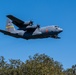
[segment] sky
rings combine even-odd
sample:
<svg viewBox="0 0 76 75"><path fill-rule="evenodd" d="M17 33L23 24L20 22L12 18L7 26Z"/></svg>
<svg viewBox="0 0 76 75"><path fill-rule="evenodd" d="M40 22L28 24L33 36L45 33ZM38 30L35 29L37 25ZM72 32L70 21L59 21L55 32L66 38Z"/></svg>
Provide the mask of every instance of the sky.
<svg viewBox="0 0 76 75"><path fill-rule="evenodd" d="M72 65L76 64L76 0L0 0L0 29L6 30L5 29L7 17L5 16L10 14L13 15L22 20L25 21L33 20L35 25L38 24L40 24L40 27L55 25L57 25L63 29L63 31L59 36L62 38L60 39L52 39L52 38L29 40L19 39L4 35L5 34L0 33L0 56L4 56L7 62L10 59L19 59L23 61L26 61L30 55L32 56L37 53L41 54L45 53L47 55L51 57L55 60L60 62L63 66L64 69L71 68Z"/></svg>

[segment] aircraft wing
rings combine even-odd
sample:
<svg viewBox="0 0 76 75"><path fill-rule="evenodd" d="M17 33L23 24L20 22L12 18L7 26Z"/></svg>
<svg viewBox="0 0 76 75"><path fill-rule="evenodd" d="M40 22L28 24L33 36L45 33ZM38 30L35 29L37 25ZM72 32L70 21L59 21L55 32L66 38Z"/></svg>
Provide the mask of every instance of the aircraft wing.
<svg viewBox="0 0 76 75"><path fill-rule="evenodd" d="M30 26L24 25L24 21L21 20L17 18L12 15L7 15L8 18L12 20L12 23L16 25L18 27L20 28L18 29L25 30L28 32L34 32L37 27L35 26ZM25 27L26 27L26 28L25 29Z"/></svg>
<svg viewBox="0 0 76 75"><path fill-rule="evenodd" d="M25 22L17 18L12 15L7 15L8 18L11 19L13 24L14 24L20 28L24 27L23 23L24 25L24 23Z"/></svg>
<svg viewBox="0 0 76 75"><path fill-rule="evenodd" d="M7 35L17 38L21 38L19 35L8 32L4 30L1 30L0 28L0 32L5 33L3 34Z"/></svg>

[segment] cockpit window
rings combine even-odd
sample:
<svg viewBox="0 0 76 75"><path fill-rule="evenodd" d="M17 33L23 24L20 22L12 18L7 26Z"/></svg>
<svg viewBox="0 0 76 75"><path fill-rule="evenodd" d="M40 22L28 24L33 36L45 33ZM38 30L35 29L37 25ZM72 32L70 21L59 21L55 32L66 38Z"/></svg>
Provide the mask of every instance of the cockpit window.
<svg viewBox="0 0 76 75"><path fill-rule="evenodd" d="M54 26L57 27L58 29L58 26Z"/></svg>
<svg viewBox="0 0 76 75"><path fill-rule="evenodd" d="M58 29L58 26L55 26L56 29Z"/></svg>

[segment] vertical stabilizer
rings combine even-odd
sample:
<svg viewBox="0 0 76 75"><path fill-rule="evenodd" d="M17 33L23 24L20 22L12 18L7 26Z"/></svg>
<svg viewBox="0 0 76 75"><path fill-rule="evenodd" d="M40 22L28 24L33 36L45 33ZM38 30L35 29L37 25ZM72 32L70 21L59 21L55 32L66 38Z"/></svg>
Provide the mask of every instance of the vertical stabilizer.
<svg viewBox="0 0 76 75"><path fill-rule="evenodd" d="M7 19L6 28L6 29L8 32L12 32L16 30L15 29L13 25L11 20L9 19Z"/></svg>

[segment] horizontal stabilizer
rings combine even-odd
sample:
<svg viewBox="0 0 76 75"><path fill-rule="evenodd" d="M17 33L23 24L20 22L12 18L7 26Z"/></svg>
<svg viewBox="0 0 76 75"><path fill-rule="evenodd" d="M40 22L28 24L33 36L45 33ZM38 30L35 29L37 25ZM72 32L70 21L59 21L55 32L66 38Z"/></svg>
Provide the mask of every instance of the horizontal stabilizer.
<svg viewBox="0 0 76 75"><path fill-rule="evenodd" d="M8 35L16 38L20 38L22 37L16 34L14 34L4 30L0 30L0 32L5 33L3 34Z"/></svg>

